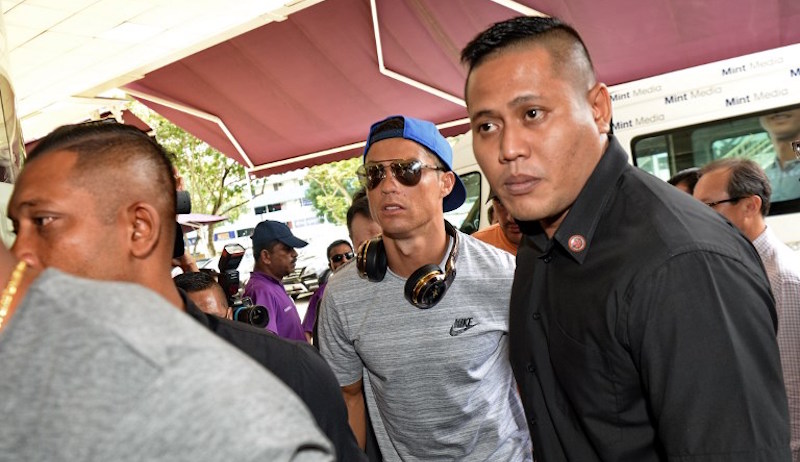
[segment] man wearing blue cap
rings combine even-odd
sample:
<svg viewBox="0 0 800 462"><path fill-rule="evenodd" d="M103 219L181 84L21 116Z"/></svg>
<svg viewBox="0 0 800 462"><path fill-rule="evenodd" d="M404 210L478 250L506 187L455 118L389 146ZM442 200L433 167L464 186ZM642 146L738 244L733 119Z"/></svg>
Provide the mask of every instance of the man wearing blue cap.
<svg viewBox="0 0 800 462"><path fill-rule="evenodd" d="M307 342L295 304L283 287L282 279L294 271L298 254L295 249L305 247L308 243L293 235L288 225L276 221L266 220L257 225L252 236L255 265L244 291L244 296L250 297L255 304L265 306L269 313L269 322L266 328L283 338Z"/></svg>
<svg viewBox="0 0 800 462"><path fill-rule="evenodd" d="M508 306L515 263L511 255L467 236L445 222L443 212L456 209L465 201L465 188L452 169L452 149L433 123L395 115L373 125L365 146L364 163L357 172L367 191L371 215L382 226L383 234L360 245L355 264L347 264L330 279L323 298L319 326L320 349L339 380L348 408L350 424L362 448L364 443L365 399L381 450L385 460L480 460L526 461L532 458L529 436L507 358Z"/></svg>

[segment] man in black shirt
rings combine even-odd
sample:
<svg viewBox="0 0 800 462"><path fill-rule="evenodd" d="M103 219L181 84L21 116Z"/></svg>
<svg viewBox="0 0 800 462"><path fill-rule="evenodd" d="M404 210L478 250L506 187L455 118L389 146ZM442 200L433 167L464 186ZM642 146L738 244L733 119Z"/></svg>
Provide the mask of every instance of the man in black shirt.
<svg viewBox="0 0 800 462"><path fill-rule="evenodd" d="M160 145L136 128L120 124L90 124L60 127L44 138L30 154L15 186L8 212L18 235L11 252L34 268L54 267L66 272L88 278L138 283L152 290L261 364L285 383L306 403L320 428L335 446L338 460L365 460L364 454L358 447L348 424L346 409L338 384L327 364L310 345L303 348L245 324L215 317L202 312L176 289L170 273L175 231L175 183L171 163ZM247 390L225 390L229 393L247 393ZM236 435L230 435L232 444L236 444Z"/></svg>
<svg viewBox="0 0 800 462"><path fill-rule="evenodd" d="M465 92L476 158L496 193L520 224L525 236L519 250L511 303L511 359L526 411L538 461L789 461L788 414L775 335L776 315L766 276L753 247L726 222L686 194L628 164L628 156L610 132L611 104L606 86L596 81L591 61L578 33L555 18L517 18L494 25L466 46L461 56L470 68Z"/></svg>

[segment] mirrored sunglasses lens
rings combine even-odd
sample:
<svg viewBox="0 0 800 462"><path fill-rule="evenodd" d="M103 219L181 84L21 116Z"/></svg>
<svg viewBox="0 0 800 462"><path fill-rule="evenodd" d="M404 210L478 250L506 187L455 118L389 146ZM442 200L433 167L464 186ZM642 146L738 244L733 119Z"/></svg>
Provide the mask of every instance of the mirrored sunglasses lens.
<svg viewBox="0 0 800 462"><path fill-rule="evenodd" d="M369 190L371 190L378 186L384 177L383 167L379 164L364 164L357 169L356 172L360 184Z"/></svg>
<svg viewBox="0 0 800 462"><path fill-rule="evenodd" d="M391 164L392 171L395 177L402 184L406 186L413 186L419 183L422 172L421 163L415 160L413 161L406 161L396 162Z"/></svg>
<svg viewBox="0 0 800 462"><path fill-rule="evenodd" d="M376 188L385 177L384 173L384 169L382 165L378 164L374 164L372 165L367 165L366 168L367 179L367 183L366 187L370 190Z"/></svg>

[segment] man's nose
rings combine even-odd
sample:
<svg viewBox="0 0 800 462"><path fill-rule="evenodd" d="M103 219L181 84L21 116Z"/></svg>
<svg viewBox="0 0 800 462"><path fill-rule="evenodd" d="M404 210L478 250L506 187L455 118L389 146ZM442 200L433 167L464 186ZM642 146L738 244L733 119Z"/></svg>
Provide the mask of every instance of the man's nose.
<svg viewBox="0 0 800 462"><path fill-rule="evenodd" d="M506 125L502 131L500 143L500 162L505 162L512 161L519 157L526 156L529 150L529 147L524 135L524 128L512 123Z"/></svg>
<svg viewBox="0 0 800 462"><path fill-rule="evenodd" d="M26 262L27 265L33 268L37 268L41 269L42 265L32 245L22 235L18 235L10 249L11 253L20 260Z"/></svg>
<svg viewBox="0 0 800 462"><path fill-rule="evenodd" d="M384 178L378 186L382 192L386 193L393 192L397 191L399 183L394 174L389 166L384 166L384 171L385 175Z"/></svg>

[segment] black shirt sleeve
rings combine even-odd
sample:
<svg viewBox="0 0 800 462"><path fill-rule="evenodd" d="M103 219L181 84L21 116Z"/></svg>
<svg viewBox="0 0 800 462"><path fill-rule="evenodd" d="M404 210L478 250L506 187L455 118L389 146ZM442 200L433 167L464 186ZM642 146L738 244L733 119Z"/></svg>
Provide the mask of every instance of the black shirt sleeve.
<svg viewBox="0 0 800 462"><path fill-rule="evenodd" d="M672 257L654 271L635 280L630 291L627 322L618 327L624 344L627 340L655 421L658 438L669 460L692 461L772 461L785 460L789 443L788 417L785 396L780 393L783 388L777 343L775 337L775 313L772 297L763 281L764 275L749 265L730 257L709 251L694 251Z"/></svg>

